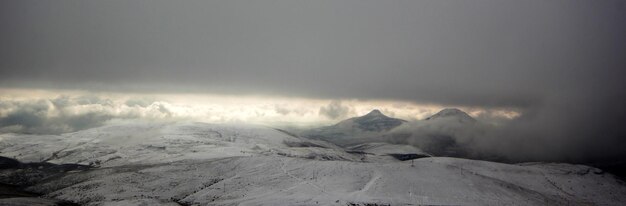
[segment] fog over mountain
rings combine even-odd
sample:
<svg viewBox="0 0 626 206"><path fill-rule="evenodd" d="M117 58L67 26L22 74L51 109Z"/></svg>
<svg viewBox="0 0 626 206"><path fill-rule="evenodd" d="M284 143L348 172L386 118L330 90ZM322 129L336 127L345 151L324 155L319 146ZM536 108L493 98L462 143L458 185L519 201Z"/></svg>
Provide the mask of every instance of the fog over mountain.
<svg viewBox="0 0 626 206"><path fill-rule="evenodd" d="M377 99L400 100L424 103L491 108L513 108L521 110L522 116L507 124L496 136L512 139L516 148L536 151L530 156L543 157L545 153L560 153L559 158L567 159L615 157L623 155L625 129L621 126L626 118L624 73L626 48L625 2L619 1L584 2L556 1L478 1L474 2L408 1L377 2L363 1L267 1L216 2L188 1L183 3L164 1L132 1L44 2L28 1L3 1L0 6L2 32L0 36L0 83L3 88L57 88L104 91L169 92L204 92L234 94L265 94L332 99ZM529 149L528 142L543 142Z"/></svg>
<svg viewBox="0 0 626 206"><path fill-rule="evenodd" d="M422 120L410 121L388 117L378 110L374 110L363 116L350 118L333 125L303 131L301 135L308 138L327 141L345 147L362 147L361 144L378 143L387 143L405 145L411 145L429 154L436 156L444 156L510 162L529 161L529 159L538 157L530 157L533 153L521 150L513 151L514 146L511 138L499 138L497 135L503 127L477 120L461 110L454 108L446 108ZM553 156L543 156L544 160L549 161L559 157ZM562 155L555 152L553 155Z"/></svg>

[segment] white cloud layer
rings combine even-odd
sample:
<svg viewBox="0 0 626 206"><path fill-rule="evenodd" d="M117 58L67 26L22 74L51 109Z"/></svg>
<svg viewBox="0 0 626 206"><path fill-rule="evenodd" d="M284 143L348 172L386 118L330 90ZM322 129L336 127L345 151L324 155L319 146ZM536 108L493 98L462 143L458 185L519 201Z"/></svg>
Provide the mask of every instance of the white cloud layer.
<svg viewBox="0 0 626 206"><path fill-rule="evenodd" d="M315 126L332 124L342 119L365 114L374 109L379 109L389 116L411 120L422 119L442 109L443 105L421 105L409 102L393 101L333 100L293 98L270 96L244 96L197 94L139 94L117 93L91 93L80 91L12 89L0 89L0 132L55 134L75 131L99 126L114 120L137 119L156 121L185 120L218 123L242 123L261 124L275 126ZM467 111L477 114L477 117L486 116L493 118L509 118L504 115L494 116L489 114L504 114L517 113L507 110L487 110L475 108L463 108Z"/></svg>

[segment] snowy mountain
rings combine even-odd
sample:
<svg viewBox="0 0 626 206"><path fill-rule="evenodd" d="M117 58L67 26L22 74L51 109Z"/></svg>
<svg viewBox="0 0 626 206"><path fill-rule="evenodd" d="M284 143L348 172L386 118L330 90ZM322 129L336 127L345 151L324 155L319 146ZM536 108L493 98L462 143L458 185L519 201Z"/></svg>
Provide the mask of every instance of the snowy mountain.
<svg viewBox="0 0 626 206"><path fill-rule="evenodd" d="M364 116L349 118L331 126L323 127L310 130L303 133L303 136L314 139L318 139L335 143L341 145L349 145L374 141L382 141L379 137L386 132L407 122L407 121L400 119L388 117L378 110L373 110Z"/></svg>
<svg viewBox="0 0 626 206"><path fill-rule="evenodd" d="M454 120L463 123L475 122L477 121L466 113L458 109L454 108L446 108L435 114L425 119L426 121L430 121L447 120Z"/></svg>
<svg viewBox="0 0 626 206"><path fill-rule="evenodd" d="M364 116L351 118L338 123L338 125L349 125L355 127L357 127L362 130L367 131L371 131L378 132L387 131L396 127L408 121L403 120L389 117L385 115L378 110L373 110Z"/></svg>
<svg viewBox="0 0 626 206"><path fill-rule="evenodd" d="M364 116L356 117L344 120L334 125L330 126L313 129L302 133L302 136L312 139L322 140L334 143L340 146L349 148L356 145L370 143L392 143L389 145L412 145L427 153L439 156L462 157L466 157L471 151L464 147L466 142L471 141L475 134L480 134L485 125L484 125L461 110L454 108L447 108L423 120L410 122L399 119L387 117L378 110L374 110Z"/></svg>
<svg viewBox="0 0 626 206"><path fill-rule="evenodd" d="M179 123L139 123L110 125L63 135L34 135L0 134L0 155L18 160L0 159L0 184L12 185L22 193L43 194L43 198L16 197L0 200L3 205L29 204L50 205L65 201L87 205L392 205L618 205L626 201L626 188L625 183L596 168L580 165L546 163L510 164L442 157L430 157L420 149L412 146L383 143L365 143L344 149L323 141L311 140L268 127L245 125L225 125L183 122ZM424 154L414 161L400 161L389 154Z"/></svg>

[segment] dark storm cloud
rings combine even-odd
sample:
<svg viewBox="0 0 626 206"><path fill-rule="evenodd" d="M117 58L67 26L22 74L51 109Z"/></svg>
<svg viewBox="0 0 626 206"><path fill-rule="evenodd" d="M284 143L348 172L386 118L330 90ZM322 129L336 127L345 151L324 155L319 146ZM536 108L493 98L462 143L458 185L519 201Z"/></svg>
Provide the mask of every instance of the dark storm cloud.
<svg viewBox="0 0 626 206"><path fill-rule="evenodd" d="M488 107L517 108L524 116L507 126L501 136L511 137L511 142L539 139L546 143L535 148L544 151L553 150L569 155L601 154L610 157L619 152L613 148L624 143L624 134L626 87L622 80L626 73L626 3L622 1L447 1L295 1L291 0L251 1L25 1L0 2L0 86L72 88L100 90L158 92L206 92L268 94L324 98L396 99L437 104Z"/></svg>

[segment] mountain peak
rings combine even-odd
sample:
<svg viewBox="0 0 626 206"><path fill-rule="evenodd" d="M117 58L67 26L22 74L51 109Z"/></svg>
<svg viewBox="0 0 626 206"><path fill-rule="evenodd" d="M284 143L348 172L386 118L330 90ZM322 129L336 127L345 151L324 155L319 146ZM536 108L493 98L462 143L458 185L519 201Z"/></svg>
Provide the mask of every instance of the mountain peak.
<svg viewBox="0 0 626 206"><path fill-rule="evenodd" d="M378 109L375 109L363 116L353 118L346 120L353 122L361 129L367 131L378 131L389 130L407 121L403 120L389 117L385 115Z"/></svg>
<svg viewBox="0 0 626 206"><path fill-rule="evenodd" d="M475 122L476 120L463 111L456 108L445 108L437 113L425 119L426 120L430 120L442 118L448 118L453 117L458 118L460 122Z"/></svg>
<svg viewBox="0 0 626 206"><path fill-rule="evenodd" d="M380 110L376 109L375 109L371 111L367 114L363 116L387 116L383 114Z"/></svg>
<svg viewBox="0 0 626 206"><path fill-rule="evenodd" d="M459 109L455 108L446 108L444 109L437 113L437 114L448 115L459 115L466 114L466 113Z"/></svg>

